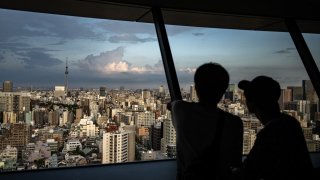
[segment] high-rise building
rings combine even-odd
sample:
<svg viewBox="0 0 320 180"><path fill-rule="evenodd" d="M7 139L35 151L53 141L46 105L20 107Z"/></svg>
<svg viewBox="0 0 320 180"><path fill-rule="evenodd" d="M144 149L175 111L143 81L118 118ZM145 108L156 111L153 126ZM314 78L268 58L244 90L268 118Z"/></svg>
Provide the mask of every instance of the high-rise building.
<svg viewBox="0 0 320 180"><path fill-rule="evenodd" d="M13 92L13 82L11 81L4 81L3 84L3 92Z"/></svg>
<svg viewBox="0 0 320 180"><path fill-rule="evenodd" d="M310 127L302 127L302 129L304 136L306 140L312 140L313 138L313 129Z"/></svg>
<svg viewBox="0 0 320 180"><path fill-rule="evenodd" d="M150 99L151 98L151 94L150 90L146 89L143 89L142 92L142 99L146 100L144 99Z"/></svg>
<svg viewBox="0 0 320 180"><path fill-rule="evenodd" d="M165 95L165 90L163 85L162 84L159 88L159 95L162 97L166 96Z"/></svg>
<svg viewBox="0 0 320 180"><path fill-rule="evenodd" d="M197 93L196 92L195 85L191 85L190 88L190 101L197 102L198 100Z"/></svg>
<svg viewBox="0 0 320 180"><path fill-rule="evenodd" d="M302 100L303 98L303 90L301 86L288 86L287 89L291 89L292 93L292 101L298 100Z"/></svg>
<svg viewBox="0 0 320 180"><path fill-rule="evenodd" d="M50 125L54 125L55 126L59 125L59 111L57 110L52 110L54 111L50 111L48 114L48 122Z"/></svg>
<svg viewBox="0 0 320 180"><path fill-rule="evenodd" d="M48 112L44 110L35 110L34 112L33 110L34 126L41 127L45 125L48 121Z"/></svg>
<svg viewBox="0 0 320 180"><path fill-rule="evenodd" d="M105 97L106 97L106 87L102 87L104 86L100 87L99 91L100 89L100 96Z"/></svg>
<svg viewBox="0 0 320 180"><path fill-rule="evenodd" d="M163 136L163 133L162 122L157 122L159 123L156 123L152 126L151 131L151 143L152 149L156 151L161 150L161 140Z"/></svg>
<svg viewBox="0 0 320 180"><path fill-rule="evenodd" d="M62 124L59 124L59 126L62 126L67 124L68 121L69 123L69 112L70 111L67 110L63 111L62 116Z"/></svg>
<svg viewBox="0 0 320 180"><path fill-rule="evenodd" d="M167 113L167 117L163 122L163 138L161 140L161 149L162 153L168 154L168 150L172 151L172 147L175 147L176 145L176 131L172 123L171 113L168 110Z"/></svg>
<svg viewBox="0 0 320 180"><path fill-rule="evenodd" d="M14 111L15 113L20 112L29 112L30 110L30 99L31 95L29 93L13 92L0 92L0 111L5 111L9 112Z"/></svg>
<svg viewBox="0 0 320 180"><path fill-rule="evenodd" d="M151 128L151 127L155 122L155 113L153 112L146 111L144 112L140 112L135 114L135 122L136 120L135 124L137 127L138 128L142 127Z"/></svg>
<svg viewBox="0 0 320 180"><path fill-rule="evenodd" d="M281 111L282 110L286 109L286 105L290 102L292 101L292 89L283 89L282 88L280 97L278 101L280 106Z"/></svg>
<svg viewBox="0 0 320 180"><path fill-rule="evenodd" d="M256 135L255 130L251 129L244 129L243 144L243 154L249 154L250 151L253 146L256 139Z"/></svg>
<svg viewBox="0 0 320 180"><path fill-rule="evenodd" d="M310 102L310 120L314 120L315 116L315 112L319 112L319 100L315 90L312 84L311 80L302 80L303 94L303 99L306 100Z"/></svg>
<svg viewBox="0 0 320 180"><path fill-rule="evenodd" d="M226 99L230 99L228 100L234 101L235 100L234 95L235 97L235 92L236 88L235 84L229 84L228 88L226 90L224 97Z"/></svg>
<svg viewBox="0 0 320 180"><path fill-rule="evenodd" d="M9 124L16 123L17 121L17 114L11 111L9 112L4 111L6 112L3 112L3 123L5 124Z"/></svg>
<svg viewBox="0 0 320 180"><path fill-rule="evenodd" d="M17 124L11 124L10 129L4 135L0 136L0 150L1 150L7 147L7 145L10 145L12 147L16 147L18 151L18 156L20 156L22 151L30 141L31 135L30 126L24 123L21 123Z"/></svg>
<svg viewBox="0 0 320 180"><path fill-rule="evenodd" d="M65 96L65 86L55 86L54 97L60 97L64 98Z"/></svg>
<svg viewBox="0 0 320 180"><path fill-rule="evenodd" d="M311 104L312 104L316 103L317 99L317 96L314 88L312 84L311 80L302 80L303 96L303 100L309 100Z"/></svg>
<svg viewBox="0 0 320 180"><path fill-rule="evenodd" d="M76 109L76 116L75 123L79 123L80 121L83 117L83 113L81 108L77 108L79 109Z"/></svg>
<svg viewBox="0 0 320 180"><path fill-rule="evenodd" d="M78 136L82 138L83 137L94 137L98 135L99 131L98 127L96 126L90 118L91 117L87 117L85 118L80 120L79 125L76 127L80 127L75 130L78 132Z"/></svg>
<svg viewBox="0 0 320 180"><path fill-rule="evenodd" d="M136 160L135 158L136 140L136 133L135 129L136 129L135 125L127 125L122 128L126 131L124 132L128 132L128 162L132 162Z"/></svg>
<svg viewBox="0 0 320 180"><path fill-rule="evenodd" d="M128 162L128 132L122 131L123 132L109 133L105 133L103 134L102 151L102 162L103 164L108 163L115 163Z"/></svg>

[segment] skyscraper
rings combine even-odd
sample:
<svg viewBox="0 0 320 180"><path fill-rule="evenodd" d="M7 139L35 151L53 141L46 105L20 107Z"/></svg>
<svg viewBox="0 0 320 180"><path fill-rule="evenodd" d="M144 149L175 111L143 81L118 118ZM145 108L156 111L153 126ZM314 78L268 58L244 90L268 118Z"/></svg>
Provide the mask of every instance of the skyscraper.
<svg viewBox="0 0 320 180"><path fill-rule="evenodd" d="M162 122L158 122L154 124L151 129L151 143L152 149L158 151L156 150L161 150L161 139L163 136L163 131Z"/></svg>
<svg viewBox="0 0 320 180"><path fill-rule="evenodd" d="M100 96L105 97L106 97L106 87L102 86L100 88Z"/></svg>
<svg viewBox="0 0 320 180"><path fill-rule="evenodd" d="M317 96L314 88L310 80L302 80L303 95L303 99L305 100L309 100L311 104L312 104L316 103L317 99Z"/></svg>
<svg viewBox="0 0 320 180"><path fill-rule="evenodd" d="M31 137L31 133L30 126L26 124L22 123L20 124L11 124L9 131L9 132L2 136L0 136L0 150L4 149L8 145L10 145L12 147L16 147L18 151L19 157L21 154L21 152L30 141Z"/></svg>
<svg viewBox="0 0 320 180"><path fill-rule="evenodd" d="M3 92L13 92L13 82L11 81L4 81L3 84Z"/></svg>
<svg viewBox="0 0 320 180"><path fill-rule="evenodd" d="M103 164L108 163L116 163L127 162L128 160L128 132L122 131L124 132L109 133L105 133L103 134L102 153L102 162Z"/></svg>
<svg viewBox="0 0 320 180"><path fill-rule="evenodd" d="M224 98L226 99L230 99L228 100L234 101L235 100L234 96L235 98L235 91L236 89L235 84L229 84L229 85L225 93Z"/></svg>
<svg viewBox="0 0 320 180"><path fill-rule="evenodd" d="M194 102L197 102L198 100L198 98L196 92L195 85L191 85L190 88L190 100Z"/></svg>
<svg viewBox="0 0 320 180"><path fill-rule="evenodd" d="M292 89L283 89L282 88L281 93L278 103L279 101L280 108L283 110L288 108L286 107L289 101L290 103L292 100Z"/></svg>
<svg viewBox="0 0 320 180"><path fill-rule="evenodd" d="M161 149L162 153L169 154L173 154L170 152L174 151L176 144L176 132L174 127L172 123L172 119L171 114L168 110L167 112L167 118L163 120L163 137L161 140Z"/></svg>
<svg viewBox="0 0 320 180"><path fill-rule="evenodd" d="M302 100L303 98L303 90L301 86L288 86L287 89L291 89L292 94L292 98L290 98L294 101L295 100Z"/></svg>

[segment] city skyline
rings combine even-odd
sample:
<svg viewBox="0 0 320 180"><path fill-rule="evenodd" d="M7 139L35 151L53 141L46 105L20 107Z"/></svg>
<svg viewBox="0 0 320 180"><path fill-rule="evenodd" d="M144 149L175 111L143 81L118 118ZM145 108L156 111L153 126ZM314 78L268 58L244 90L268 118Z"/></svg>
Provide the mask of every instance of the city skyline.
<svg viewBox="0 0 320 180"><path fill-rule="evenodd" d="M116 88L123 86L136 89L149 88L156 88L160 85L167 86L155 30L153 24L67 16L17 11L0 9L0 22L3 26L0 30L0 81L10 80L14 82L15 86L34 87L51 87L64 84L65 70L65 59L68 58L68 87L73 88L85 87L92 88L97 88L101 86ZM279 81L283 87L294 85L300 85L303 79L309 79L289 34L285 32L273 32L251 31L190 27L167 25L166 27L176 69L181 88L188 88L193 82L193 76L196 68L203 63L211 61L221 63L229 71L231 78L230 84L235 84L242 79L251 79L255 76L262 74L268 75ZM320 42L320 36L312 34L303 34L319 67L320 53L317 49Z"/></svg>

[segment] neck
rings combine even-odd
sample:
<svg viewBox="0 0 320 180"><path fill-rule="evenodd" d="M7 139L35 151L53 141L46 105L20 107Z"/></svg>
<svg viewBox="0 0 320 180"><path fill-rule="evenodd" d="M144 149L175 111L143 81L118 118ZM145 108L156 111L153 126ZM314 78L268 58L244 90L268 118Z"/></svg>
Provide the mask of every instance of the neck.
<svg viewBox="0 0 320 180"><path fill-rule="evenodd" d="M262 111L258 111L255 113L257 117L261 122L264 126L265 125L271 121L278 118L279 116L280 118L281 113L280 111L276 111L270 112L272 111L266 112L267 111L261 112Z"/></svg>
<svg viewBox="0 0 320 180"><path fill-rule="evenodd" d="M205 107L211 107L214 108L212 107L216 108L217 106L217 104L212 102L203 101L199 101L199 104Z"/></svg>

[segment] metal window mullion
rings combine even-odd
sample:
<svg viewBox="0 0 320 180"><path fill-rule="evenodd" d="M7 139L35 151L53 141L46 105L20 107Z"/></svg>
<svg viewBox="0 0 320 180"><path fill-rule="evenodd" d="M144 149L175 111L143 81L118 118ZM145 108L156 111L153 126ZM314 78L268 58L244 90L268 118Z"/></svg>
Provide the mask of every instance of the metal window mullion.
<svg viewBox="0 0 320 180"><path fill-rule="evenodd" d="M182 98L179 85L177 76L174 64L170 47L166 31L162 14L161 9L158 7L152 7L152 13L156 31L158 39L160 49L164 67L165 72L169 90L171 96L171 100L181 100Z"/></svg>
<svg viewBox="0 0 320 180"><path fill-rule="evenodd" d="M296 22L294 19L288 18L285 21L287 27L293 41L299 54L302 61L311 81L316 92L319 98L320 96L320 73L309 49Z"/></svg>

